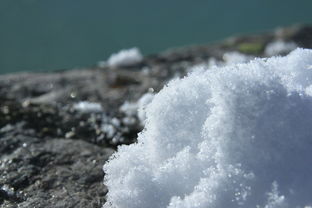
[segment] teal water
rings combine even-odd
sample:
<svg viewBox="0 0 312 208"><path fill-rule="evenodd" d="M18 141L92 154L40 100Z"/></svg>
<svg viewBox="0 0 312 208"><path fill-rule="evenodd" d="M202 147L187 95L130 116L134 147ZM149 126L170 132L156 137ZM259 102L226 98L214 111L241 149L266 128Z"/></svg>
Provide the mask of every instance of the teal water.
<svg viewBox="0 0 312 208"><path fill-rule="evenodd" d="M312 0L243 0L239 1L219 0L124 0L0 0L0 73L4 73L20 71L40 71L88 66L93 65L101 60L106 60L110 54L124 48L138 46L144 54L155 53L173 47L206 43L223 39L232 35L257 32L297 23L312 23Z"/></svg>

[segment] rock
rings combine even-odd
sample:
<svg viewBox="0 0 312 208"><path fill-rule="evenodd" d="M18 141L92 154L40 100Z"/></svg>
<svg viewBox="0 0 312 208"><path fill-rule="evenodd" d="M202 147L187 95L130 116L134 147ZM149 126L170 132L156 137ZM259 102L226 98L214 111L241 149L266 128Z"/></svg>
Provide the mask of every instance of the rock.
<svg viewBox="0 0 312 208"><path fill-rule="evenodd" d="M312 26L294 26L258 35L234 37L219 43L170 50L146 57L137 64L111 67L105 65L88 69L49 72L45 73L21 73L4 75L0 75L0 174L0 206L5 208L12 207L101 207L105 200L106 189L103 183L103 177L102 166L119 144L132 144L143 127L136 115L128 115L119 108L126 102L136 102L146 93L152 91L157 92L173 78L185 76L189 68L198 64L207 63L212 60L222 61L226 52L236 52L263 57L266 46L276 40L294 43L301 47L312 48ZM75 104L84 101L101 104L103 112L83 112L74 108Z"/></svg>
<svg viewBox="0 0 312 208"><path fill-rule="evenodd" d="M51 139L41 143L39 139L19 136L19 140L23 142L21 146L15 149L10 155L2 156L0 170L2 176L0 180L2 187L2 197L13 204L8 204L2 207L9 207L18 202L20 207L89 207L101 207L104 201L106 192L102 182L104 174L102 170L102 165L114 151L108 148L101 148L95 145L80 140L62 139Z"/></svg>

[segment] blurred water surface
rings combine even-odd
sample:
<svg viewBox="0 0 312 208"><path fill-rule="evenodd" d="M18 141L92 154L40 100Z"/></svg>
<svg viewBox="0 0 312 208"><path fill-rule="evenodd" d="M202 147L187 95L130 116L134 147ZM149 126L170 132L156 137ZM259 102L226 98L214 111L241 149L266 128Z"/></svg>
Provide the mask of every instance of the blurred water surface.
<svg viewBox="0 0 312 208"><path fill-rule="evenodd" d="M257 32L297 23L312 23L312 0L242 0L238 1L218 0L123 0L0 0L0 73L4 73L20 71L40 71L88 66L92 65L101 60L105 60L112 53L124 48L136 46L145 54L155 53L171 47L207 43L219 40L232 35Z"/></svg>

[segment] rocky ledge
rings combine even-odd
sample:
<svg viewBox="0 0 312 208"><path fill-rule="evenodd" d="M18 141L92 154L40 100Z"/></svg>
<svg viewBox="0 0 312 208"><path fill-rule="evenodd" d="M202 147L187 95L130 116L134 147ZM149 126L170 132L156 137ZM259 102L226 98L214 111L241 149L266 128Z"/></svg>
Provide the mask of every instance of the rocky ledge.
<svg viewBox="0 0 312 208"><path fill-rule="evenodd" d="M184 76L192 66L203 64L222 64L230 61L235 57L265 57L273 55L285 55L295 47L312 48L312 26L295 26L284 28L258 35L236 37L214 44L174 49L158 54L145 57L138 62L126 65L114 66L104 65L87 69L60 71L45 73L23 73L3 75L0 76L0 188L0 207L7 207L101 207L104 203L107 190L103 184L103 175L102 166L109 157L119 145L132 143L136 141L137 133L142 130L144 123L137 113L138 101L147 94L152 94L158 91L171 79Z"/></svg>

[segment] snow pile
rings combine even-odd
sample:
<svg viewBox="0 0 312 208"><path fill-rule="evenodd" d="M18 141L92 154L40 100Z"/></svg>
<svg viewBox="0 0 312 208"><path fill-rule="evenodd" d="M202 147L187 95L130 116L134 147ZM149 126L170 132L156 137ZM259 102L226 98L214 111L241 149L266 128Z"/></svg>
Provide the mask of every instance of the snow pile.
<svg viewBox="0 0 312 208"><path fill-rule="evenodd" d="M125 66L133 65L138 63L142 61L143 59L143 57L141 53L138 48L129 48L131 49L126 49L122 50L119 52L111 55L108 60L107 63L108 65L112 67Z"/></svg>
<svg viewBox="0 0 312 208"><path fill-rule="evenodd" d="M216 68L194 72L184 79L171 81L164 89L157 94L146 108L147 117L145 129L138 137L138 143L127 146L121 146L104 167L105 183L108 187L107 202L103 207L118 208L224 208L228 207L235 208L282 208L307 207L312 205L312 102L312 50L297 49L287 56L267 59L257 59L246 64L231 65L221 68Z"/></svg>
<svg viewBox="0 0 312 208"><path fill-rule="evenodd" d="M296 48L297 48L297 45L293 42L286 42L281 40L277 40L277 41L272 42L267 45L265 49L265 55L270 56L278 55L281 54L285 54L290 52Z"/></svg>
<svg viewBox="0 0 312 208"><path fill-rule="evenodd" d="M75 110L86 113L94 113L101 112L103 111L102 107L100 103L96 103L87 101L81 101L81 102L74 104L73 107Z"/></svg>

